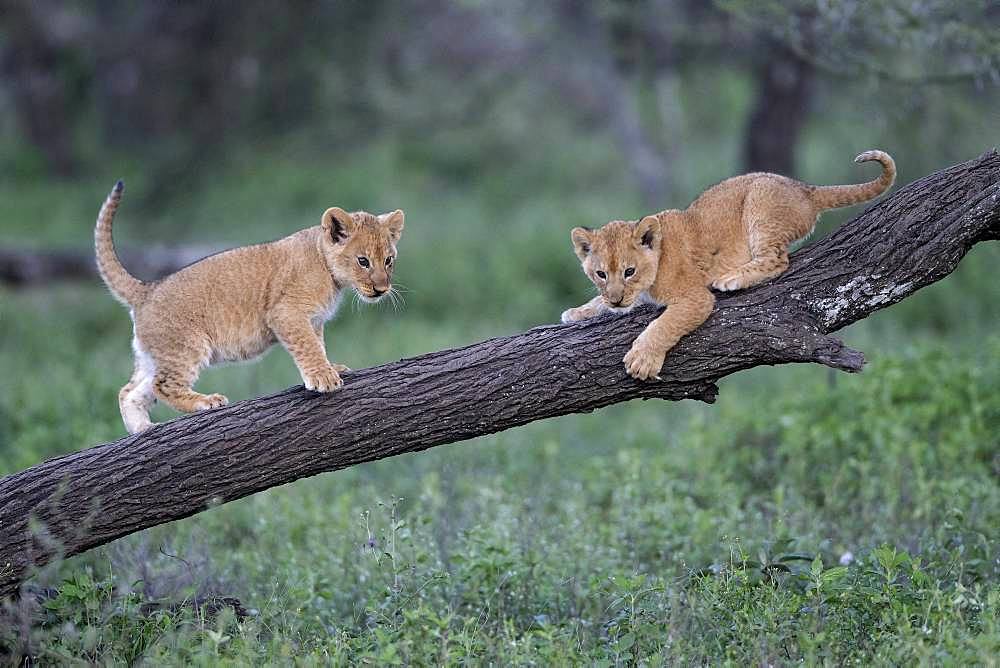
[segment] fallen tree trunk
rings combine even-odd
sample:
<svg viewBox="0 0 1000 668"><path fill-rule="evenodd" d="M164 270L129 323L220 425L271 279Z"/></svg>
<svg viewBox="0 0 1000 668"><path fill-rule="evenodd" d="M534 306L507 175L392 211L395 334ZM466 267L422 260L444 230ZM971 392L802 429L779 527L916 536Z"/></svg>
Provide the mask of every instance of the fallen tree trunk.
<svg viewBox="0 0 1000 668"><path fill-rule="evenodd" d="M315 474L495 432L549 417L587 411L635 398L715 400L717 379L752 366L816 362L847 371L860 371L864 358L828 334L894 303L949 274L974 243L1000 238L1000 154L993 150L975 160L938 172L898 190L825 238L793 255L791 268L774 282L721 298L711 318L670 352L659 382L640 383L626 376L621 357L655 312L647 307L620 318L601 318L568 326L554 325L347 374L342 391L322 396L298 388L161 424L141 434L51 460L0 480L0 596L12 593L38 567L58 557L76 554L145 528L189 516L210 507Z"/></svg>
<svg viewBox="0 0 1000 668"><path fill-rule="evenodd" d="M0 248L0 282L20 287L25 286L49 284L54 281L92 280L99 278L92 248L85 251L71 250L38 250L7 248ZM144 249L126 249L120 253L123 261L135 275L143 279L154 279L174 272L221 249L207 246L172 247L152 246Z"/></svg>

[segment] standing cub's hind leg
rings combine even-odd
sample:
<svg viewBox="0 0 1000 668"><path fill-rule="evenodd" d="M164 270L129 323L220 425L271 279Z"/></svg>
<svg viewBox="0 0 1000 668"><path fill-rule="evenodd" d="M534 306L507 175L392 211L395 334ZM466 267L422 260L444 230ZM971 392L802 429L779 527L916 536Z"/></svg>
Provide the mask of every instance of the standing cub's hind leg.
<svg viewBox="0 0 1000 668"><path fill-rule="evenodd" d="M128 432L133 434L143 431L153 425L149 416L149 410L155 401L153 382L155 367L149 355L144 352L136 339L134 343L135 356L134 371L130 380L119 392L119 405L122 418Z"/></svg>
<svg viewBox="0 0 1000 668"><path fill-rule="evenodd" d="M220 394L207 395L194 391L192 387L203 364L202 360L196 355L190 355L187 359L157 360L157 368L153 383L153 387L156 397L180 412L194 412L228 405L228 398Z"/></svg>

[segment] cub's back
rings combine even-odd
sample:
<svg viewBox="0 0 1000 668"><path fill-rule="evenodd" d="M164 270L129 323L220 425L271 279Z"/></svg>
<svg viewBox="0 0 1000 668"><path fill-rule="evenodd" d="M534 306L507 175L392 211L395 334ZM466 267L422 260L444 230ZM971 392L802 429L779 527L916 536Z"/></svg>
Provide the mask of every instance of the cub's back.
<svg viewBox="0 0 1000 668"><path fill-rule="evenodd" d="M302 278L318 271L323 278L322 269L310 265L321 263L319 255L301 252L309 247L309 240L301 232L277 241L227 250L200 260L154 283L149 297L135 312L137 329L143 325L172 328L176 326L194 327L210 334L231 330L255 330L262 325L268 310L297 277ZM315 281L316 289L324 289L321 281Z"/></svg>

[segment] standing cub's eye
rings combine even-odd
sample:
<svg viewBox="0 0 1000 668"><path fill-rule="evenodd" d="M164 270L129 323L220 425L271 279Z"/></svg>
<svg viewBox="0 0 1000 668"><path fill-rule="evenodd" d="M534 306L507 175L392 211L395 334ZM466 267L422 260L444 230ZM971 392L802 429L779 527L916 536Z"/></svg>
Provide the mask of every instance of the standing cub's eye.
<svg viewBox="0 0 1000 668"><path fill-rule="evenodd" d="M603 280L607 278L606 272L598 270L600 271L596 271L597 276Z"/></svg>
<svg viewBox="0 0 1000 668"><path fill-rule="evenodd" d="M370 263L368 259L366 257L360 256L356 259L361 267L366 268L370 267Z"/></svg>
<svg viewBox="0 0 1000 668"><path fill-rule="evenodd" d="M630 267L625 270L624 275L627 279L635 274L635 269L634 267Z"/></svg>
<svg viewBox="0 0 1000 668"><path fill-rule="evenodd" d="M388 267L392 265L393 259L391 256L390 257L386 257L385 262L385 266Z"/></svg>

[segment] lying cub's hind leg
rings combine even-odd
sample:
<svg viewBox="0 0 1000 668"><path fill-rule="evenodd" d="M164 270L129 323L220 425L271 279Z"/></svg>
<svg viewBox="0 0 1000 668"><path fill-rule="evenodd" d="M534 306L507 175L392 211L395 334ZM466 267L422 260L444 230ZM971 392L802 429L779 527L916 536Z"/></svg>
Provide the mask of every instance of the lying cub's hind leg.
<svg viewBox="0 0 1000 668"><path fill-rule="evenodd" d="M188 359L157 360L157 367L153 382L153 389L157 398L180 412L194 412L228 405L228 399L224 395L218 394L207 395L194 391L192 387L198 376L202 363L195 355Z"/></svg>
<svg viewBox="0 0 1000 668"><path fill-rule="evenodd" d="M753 250L753 260L731 272L722 275L713 280L712 287L721 291L730 291L743 289L764 282L780 275L789 267L788 249L782 244Z"/></svg>
<svg viewBox="0 0 1000 668"><path fill-rule="evenodd" d="M786 187L771 183L765 183L751 190L744 202L743 222L747 231L747 240L751 256L750 261L713 279L712 287L721 291L740 290L767 281L783 273L789 266L788 247L792 242L806 235L815 221L815 214L805 201L798 202L798 193L789 192ZM774 205L775 200L787 200L784 204Z"/></svg>

